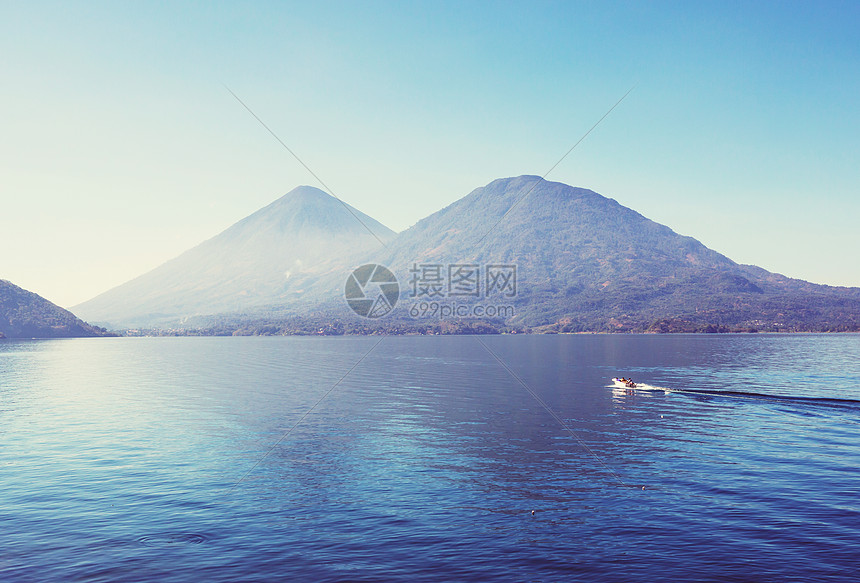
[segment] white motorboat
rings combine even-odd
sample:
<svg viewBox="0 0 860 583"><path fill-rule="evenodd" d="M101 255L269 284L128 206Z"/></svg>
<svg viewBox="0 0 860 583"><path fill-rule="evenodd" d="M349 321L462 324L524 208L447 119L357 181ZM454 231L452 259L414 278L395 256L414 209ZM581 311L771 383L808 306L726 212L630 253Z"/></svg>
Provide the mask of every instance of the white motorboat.
<svg viewBox="0 0 860 583"><path fill-rule="evenodd" d="M631 389L637 387L637 384L631 380L627 379L617 378L613 378L612 380L615 387L618 388L626 388Z"/></svg>

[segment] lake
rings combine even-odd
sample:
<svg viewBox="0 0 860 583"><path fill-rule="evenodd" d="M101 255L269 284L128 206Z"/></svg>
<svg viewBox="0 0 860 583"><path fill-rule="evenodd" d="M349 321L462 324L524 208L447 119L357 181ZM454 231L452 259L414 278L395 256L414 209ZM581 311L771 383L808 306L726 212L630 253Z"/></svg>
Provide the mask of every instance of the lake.
<svg viewBox="0 0 860 583"><path fill-rule="evenodd" d="M860 564L860 335L752 335L592 335L381 337L137 338L0 341L0 580L5 581L462 581L485 580L593 581L854 581ZM611 377L625 375L648 385L631 391L609 387Z"/></svg>

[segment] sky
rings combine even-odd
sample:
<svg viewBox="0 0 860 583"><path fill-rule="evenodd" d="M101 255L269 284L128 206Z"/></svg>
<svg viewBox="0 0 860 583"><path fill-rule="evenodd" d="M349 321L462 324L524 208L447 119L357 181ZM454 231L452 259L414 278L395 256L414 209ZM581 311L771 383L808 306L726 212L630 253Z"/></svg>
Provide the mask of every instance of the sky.
<svg viewBox="0 0 860 583"><path fill-rule="evenodd" d="M9 2L0 0L0 235L0 276L67 308L155 268L302 184L320 185L230 94L235 93L339 198L398 231L497 178L526 174L543 175L632 87L630 94L545 178L596 191L736 260L819 284L860 286L860 49L860 3L850 2Z"/></svg>

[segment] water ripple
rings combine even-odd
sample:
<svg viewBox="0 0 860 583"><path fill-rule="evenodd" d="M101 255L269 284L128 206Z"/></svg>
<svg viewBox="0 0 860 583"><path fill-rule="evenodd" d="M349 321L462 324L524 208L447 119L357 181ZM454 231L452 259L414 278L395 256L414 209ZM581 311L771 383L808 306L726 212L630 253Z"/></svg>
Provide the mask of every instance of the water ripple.
<svg viewBox="0 0 860 583"><path fill-rule="evenodd" d="M205 543L208 539L205 535L197 533L172 533L169 532L146 535L136 538L136 542L144 546L151 547L161 547L191 545L197 545Z"/></svg>

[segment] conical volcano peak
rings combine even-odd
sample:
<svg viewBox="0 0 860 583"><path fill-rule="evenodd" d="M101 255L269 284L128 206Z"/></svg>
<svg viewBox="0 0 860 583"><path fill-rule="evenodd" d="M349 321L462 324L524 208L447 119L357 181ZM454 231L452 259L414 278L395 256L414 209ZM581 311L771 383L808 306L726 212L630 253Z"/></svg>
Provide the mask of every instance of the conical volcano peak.
<svg viewBox="0 0 860 583"><path fill-rule="evenodd" d="M338 202L336 198L321 189L307 185L301 185L288 192L275 202L291 200L295 201L324 203L333 201Z"/></svg>
<svg viewBox="0 0 860 583"><path fill-rule="evenodd" d="M336 236L350 234L369 237L375 240L369 231L386 241L394 236L393 231L341 200L315 187L306 185L295 188L270 204L242 220L230 229L261 231L271 229L287 233L294 236L310 230L326 236Z"/></svg>
<svg viewBox="0 0 860 583"><path fill-rule="evenodd" d="M540 176L534 175L522 175L496 179L487 184L484 188L493 188L516 189L524 187L530 187L535 183L544 180Z"/></svg>
<svg viewBox="0 0 860 583"><path fill-rule="evenodd" d="M304 185L295 188L263 208L259 212L277 212L281 213L288 212L294 213L303 211L308 209L333 207L335 205L343 206L339 200L327 193L315 187Z"/></svg>
<svg viewBox="0 0 860 583"><path fill-rule="evenodd" d="M519 176L498 179L475 191L484 193L486 195L523 197L527 195L531 196L559 198L579 198L583 196L605 198L591 190L585 188L575 187L562 183L547 180L536 175L523 175Z"/></svg>
<svg viewBox="0 0 860 583"><path fill-rule="evenodd" d="M507 224L524 220L529 221L533 219L542 220L549 218L555 220L558 213L569 216L570 208L559 208L559 205L566 207L571 204L581 204L589 207L607 205L621 208L616 201L602 196L591 190L545 180L539 176L531 175L524 175L497 179L484 186L477 188L465 197L453 203L439 212L443 215L450 213L460 216L461 220L467 220L467 216L480 217L488 223L485 228L503 218ZM427 224L432 215L418 222L416 226Z"/></svg>

